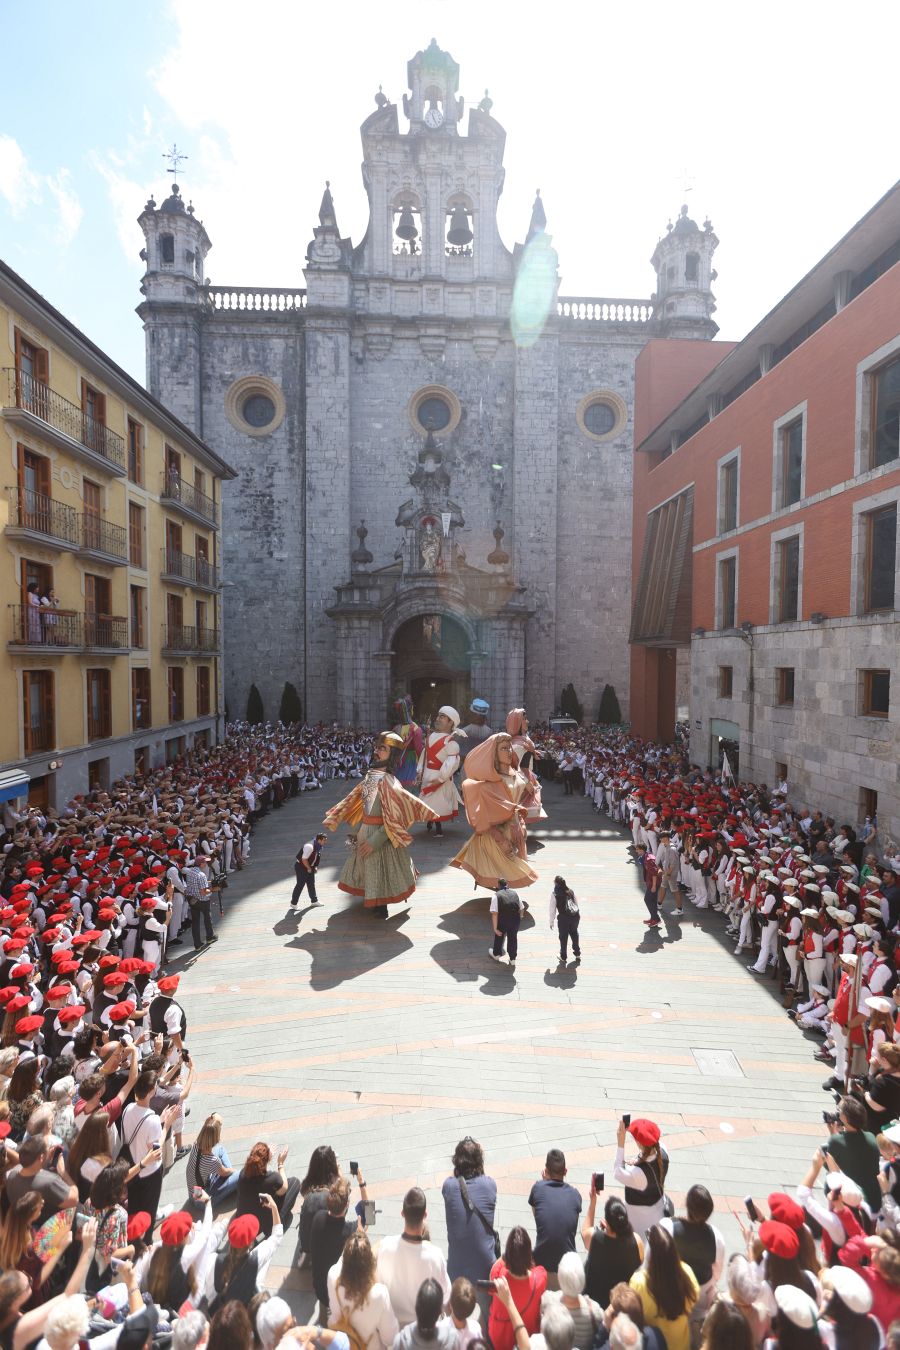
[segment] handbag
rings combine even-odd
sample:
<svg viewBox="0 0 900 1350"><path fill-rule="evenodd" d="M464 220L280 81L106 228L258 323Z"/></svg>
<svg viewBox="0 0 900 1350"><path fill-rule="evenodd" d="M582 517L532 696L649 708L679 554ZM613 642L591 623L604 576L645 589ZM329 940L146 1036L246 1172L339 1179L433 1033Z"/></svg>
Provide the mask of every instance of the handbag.
<svg viewBox="0 0 900 1350"><path fill-rule="evenodd" d="M501 1245L499 1233L492 1226L485 1216L471 1201L465 1180L460 1175L457 1179L463 1204L467 1213L476 1215L487 1233L492 1234L495 1259L499 1259L501 1254Z"/></svg>

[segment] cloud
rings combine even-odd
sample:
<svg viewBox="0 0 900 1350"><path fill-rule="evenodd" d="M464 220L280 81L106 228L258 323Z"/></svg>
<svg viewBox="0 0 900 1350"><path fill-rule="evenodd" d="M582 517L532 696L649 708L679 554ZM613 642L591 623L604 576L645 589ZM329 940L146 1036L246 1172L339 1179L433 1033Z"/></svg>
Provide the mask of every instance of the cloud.
<svg viewBox="0 0 900 1350"><path fill-rule="evenodd" d="M19 218L31 205L40 204L41 196L38 176L29 169L25 156L17 142L10 136L3 134L0 138L0 195L6 200L13 215Z"/></svg>
<svg viewBox="0 0 900 1350"><path fill-rule="evenodd" d="M59 216L59 222L56 234L59 246L65 248L71 242L78 230L83 216L83 210L80 202L71 185L71 175L69 170L64 168L55 175L46 177L46 184L57 205Z"/></svg>
<svg viewBox="0 0 900 1350"><path fill-rule="evenodd" d="M105 182L113 214L117 234L124 253L136 271L142 266L139 255L144 243L143 236L137 220L145 202L152 194L152 184L139 182L122 171L122 159L111 151L103 155L93 152L89 161Z"/></svg>

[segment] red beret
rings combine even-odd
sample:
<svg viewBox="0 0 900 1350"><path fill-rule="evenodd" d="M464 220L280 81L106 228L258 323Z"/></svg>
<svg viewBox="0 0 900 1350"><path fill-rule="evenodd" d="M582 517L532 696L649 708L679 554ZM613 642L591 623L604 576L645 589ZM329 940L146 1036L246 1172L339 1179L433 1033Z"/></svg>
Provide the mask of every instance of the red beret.
<svg viewBox="0 0 900 1350"><path fill-rule="evenodd" d="M644 1118L637 1118L628 1126L628 1130L638 1145L645 1148L653 1147L660 1141L660 1128L653 1122Z"/></svg>
<svg viewBox="0 0 900 1350"><path fill-rule="evenodd" d="M178 988L180 977L177 975L172 975L161 978L157 983L157 987L160 993L167 994L172 994L176 992Z"/></svg>
<svg viewBox="0 0 900 1350"><path fill-rule="evenodd" d="M98 966L102 969L118 968L120 958L112 954L105 954L99 958Z"/></svg>
<svg viewBox="0 0 900 1350"><path fill-rule="evenodd" d="M152 897L146 897L140 901L140 906L141 910L149 912L156 908L156 899Z"/></svg>
<svg viewBox="0 0 900 1350"><path fill-rule="evenodd" d="M97 929L90 929L83 932L81 935L82 940L95 941L102 937L102 932Z"/></svg>
<svg viewBox="0 0 900 1350"><path fill-rule="evenodd" d="M759 1237L766 1250L783 1259L793 1259L799 1254L799 1238L797 1233L785 1223L772 1220L766 1220L759 1226Z"/></svg>
<svg viewBox="0 0 900 1350"><path fill-rule="evenodd" d="M59 928L46 928L41 936L41 941L45 944L49 944L59 939Z"/></svg>
<svg viewBox="0 0 900 1350"><path fill-rule="evenodd" d="M178 827L171 825L166 827L164 833L167 838L176 838L179 832Z"/></svg>
<svg viewBox="0 0 900 1350"><path fill-rule="evenodd" d="M183 1210L171 1213L163 1222L160 1228L160 1236L164 1244L175 1246L183 1244L191 1233L193 1226L193 1221L190 1214Z"/></svg>
<svg viewBox="0 0 900 1350"><path fill-rule="evenodd" d="M130 1001L123 1001L115 1004L109 1010L109 1017L112 1022L123 1022L132 1016L135 1010L135 1004Z"/></svg>
<svg viewBox="0 0 900 1350"><path fill-rule="evenodd" d="M20 1019L16 1022L15 1026L16 1034L21 1035L26 1035L39 1029L43 1024L43 1017L37 1014L33 1014Z"/></svg>
<svg viewBox="0 0 900 1350"><path fill-rule="evenodd" d="M139 1211L129 1217L127 1227L127 1236L129 1243L144 1236L150 1227L152 1222L150 1214L144 1211Z"/></svg>
<svg viewBox="0 0 900 1350"><path fill-rule="evenodd" d="M12 999L19 995L19 990L18 986L10 985L0 989L0 1006L4 1006Z"/></svg>
<svg viewBox="0 0 900 1350"><path fill-rule="evenodd" d="M47 1001L54 1001L58 999L66 999L72 992L72 986L66 983L62 983L52 987L47 990L46 997Z"/></svg>
<svg viewBox="0 0 900 1350"><path fill-rule="evenodd" d="M127 976L117 971L113 971L106 975L103 980L104 987L114 987L124 985L127 981Z"/></svg>
<svg viewBox="0 0 900 1350"><path fill-rule="evenodd" d="M38 862L29 862L25 867L24 871L26 877L35 877L43 875L43 868Z"/></svg>
<svg viewBox="0 0 900 1350"><path fill-rule="evenodd" d="M58 856L52 860L51 867L57 871L67 871L70 865L68 860L62 856Z"/></svg>
<svg viewBox="0 0 900 1350"><path fill-rule="evenodd" d="M16 926L16 935L18 938L25 939L32 937L35 933L35 929L26 923L24 923Z"/></svg>
<svg viewBox="0 0 900 1350"><path fill-rule="evenodd" d="M76 972L80 969L80 963L76 960L65 960L58 963L57 970L58 974L72 974Z"/></svg>
<svg viewBox="0 0 900 1350"><path fill-rule="evenodd" d="M228 1237L230 1245L237 1249L244 1249L249 1247L258 1235L260 1230L260 1224L258 1218L252 1214L244 1214L234 1218L228 1226Z"/></svg>
<svg viewBox="0 0 900 1350"><path fill-rule="evenodd" d="M30 1006L31 1001L29 996L24 994L18 994L7 1003L7 1012L18 1012Z"/></svg>
<svg viewBox="0 0 900 1350"><path fill-rule="evenodd" d="M118 968L121 973L130 974L142 972L144 967L144 963L142 959L137 957L131 957L120 960Z"/></svg>
<svg viewBox="0 0 900 1350"><path fill-rule="evenodd" d="M772 1220L785 1225L796 1232L805 1225L805 1213L799 1204L788 1195L784 1193L773 1193L768 1196L768 1204Z"/></svg>
<svg viewBox="0 0 900 1350"><path fill-rule="evenodd" d="M66 1025L77 1021L84 1016L86 1009L86 1005L81 1004L67 1006L60 1010L57 1019L61 1025Z"/></svg>
<svg viewBox="0 0 900 1350"><path fill-rule="evenodd" d="M97 917L99 921L105 923L112 922L116 916L116 912L114 909L107 907L103 907L98 910Z"/></svg>
<svg viewBox="0 0 900 1350"><path fill-rule="evenodd" d="M13 967L10 972L10 978L13 980L26 978L33 973L34 967L32 963L26 961L18 964Z"/></svg>
<svg viewBox="0 0 900 1350"><path fill-rule="evenodd" d="M11 1132L11 1126L8 1120L0 1121L0 1139L5 1139Z"/></svg>

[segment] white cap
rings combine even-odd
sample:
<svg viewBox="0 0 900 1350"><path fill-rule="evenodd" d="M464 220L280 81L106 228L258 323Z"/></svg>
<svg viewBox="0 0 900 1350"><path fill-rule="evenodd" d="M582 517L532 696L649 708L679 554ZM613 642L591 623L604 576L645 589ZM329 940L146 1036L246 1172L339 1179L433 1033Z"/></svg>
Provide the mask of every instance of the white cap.
<svg viewBox="0 0 900 1350"><path fill-rule="evenodd" d="M438 716L444 715L452 721L454 729L458 727L460 722L460 714L456 709L448 705L443 705L438 711Z"/></svg>
<svg viewBox="0 0 900 1350"><path fill-rule="evenodd" d="M812 1329L817 1324L818 1310L815 1301L804 1291L793 1285L783 1283L775 1289L774 1296L779 1310L792 1324L801 1329Z"/></svg>
<svg viewBox="0 0 900 1350"><path fill-rule="evenodd" d="M828 1269L828 1280L837 1296L851 1312L862 1315L869 1314L873 1304L873 1292L860 1274L846 1266L838 1265Z"/></svg>
<svg viewBox="0 0 900 1350"><path fill-rule="evenodd" d="M827 866L821 865L814 865L813 870L816 874L823 875L827 875L829 870Z"/></svg>
<svg viewBox="0 0 900 1350"><path fill-rule="evenodd" d="M900 1145L900 1123L889 1126L880 1132L889 1142Z"/></svg>
<svg viewBox="0 0 900 1350"><path fill-rule="evenodd" d="M858 959L856 953L845 953L840 956L840 960L851 967L855 967Z"/></svg>
<svg viewBox="0 0 900 1350"><path fill-rule="evenodd" d="M852 1207L858 1207L862 1202L862 1193L857 1183L844 1173L836 1172L829 1172L825 1178L825 1186L827 1191L840 1190L843 1201Z"/></svg>
<svg viewBox="0 0 900 1350"><path fill-rule="evenodd" d="M819 911L813 908L808 907L801 910L801 916L806 917L818 917Z"/></svg>
<svg viewBox="0 0 900 1350"><path fill-rule="evenodd" d="M784 896L784 903L792 908L801 909L801 902L798 897Z"/></svg>
<svg viewBox="0 0 900 1350"><path fill-rule="evenodd" d="M873 929L867 923L858 923L853 926L853 932L862 939L866 940L871 938L875 935Z"/></svg>
<svg viewBox="0 0 900 1350"><path fill-rule="evenodd" d="M826 986L818 984L814 984L811 986L813 991L823 997L828 997L830 992Z"/></svg>
<svg viewBox="0 0 900 1350"><path fill-rule="evenodd" d="M869 997L863 1001L863 1005L866 1009L876 1012L889 1013L893 1012L894 1006L892 999L878 995Z"/></svg>

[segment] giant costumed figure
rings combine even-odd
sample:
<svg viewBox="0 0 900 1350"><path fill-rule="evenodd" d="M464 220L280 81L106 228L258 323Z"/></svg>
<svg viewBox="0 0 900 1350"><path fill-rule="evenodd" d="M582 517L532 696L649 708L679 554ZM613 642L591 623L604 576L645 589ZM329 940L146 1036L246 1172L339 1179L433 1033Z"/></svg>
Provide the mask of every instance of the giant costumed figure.
<svg viewBox="0 0 900 1350"><path fill-rule="evenodd" d="M438 837L442 837L442 823L457 818L460 800L453 778L460 763L460 748L455 738L464 734L457 730L460 718L456 709L447 705L440 709L435 720L434 728L428 735L419 762L420 796L438 816L434 828ZM427 827L430 832L433 824L429 822Z"/></svg>
<svg viewBox="0 0 900 1350"><path fill-rule="evenodd" d="M428 805L405 790L395 776L396 760L403 747L402 738L393 732L384 732L376 739L372 762L363 780L346 796L326 813L324 823L332 832L344 820L357 832L351 839L351 851L338 880L339 889L364 898L364 905L383 918L388 918L388 905L404 901L415 891L416 875L408 850L412 840L408 827L415 821L434 821L435 814Z"/></svg>
<svg viewBox="0 0 900 1350"><path fill-rule="evenodd" d="M529 789L522 801L527 806L526 823L548 818L547 814L543 809L540 783L534 771L534 764L537 757L536 748L528 733L529 725L525 710L517 707L509 712L506 719L506 729L510 736L514 755L518 767L528 780Z"/></svg>
<svg viewBox="0 0 900 1350"><path fill-rule="evenodd" d="M525 819L530 782L516 766L510 735L497 732L468 753L464 763L465 780L461 786L467 817L474 833L450 864L467 871L475 878L476 883L495 889L502 876L513 889L529 886L539 878L527 859Z"/></svg>
<svg viewBox="0 0 900 1350"><path fill-rule="evenodd" d="M410 696L403 696L395 701L394 708L398 711L400 719L393 729L394 733L400 737L402 742L395 772L396 779L404 788L412 788L417 780L417 766L423 748L425 736L423 729L413 718L413 704Z"/></svg>

